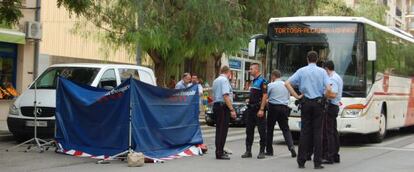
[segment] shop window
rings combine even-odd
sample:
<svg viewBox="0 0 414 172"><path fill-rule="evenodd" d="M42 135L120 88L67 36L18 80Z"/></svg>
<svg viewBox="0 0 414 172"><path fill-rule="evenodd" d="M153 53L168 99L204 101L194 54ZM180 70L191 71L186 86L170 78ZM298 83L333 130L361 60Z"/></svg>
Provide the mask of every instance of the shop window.
<svg viewBox="0 0 414 172"><path fill-rule="evenodd" d="M0 99L12 99L18 95L15 84L16 76L16 69L17 49L17 45L15 44L4 43L0 43Z"/></svg>

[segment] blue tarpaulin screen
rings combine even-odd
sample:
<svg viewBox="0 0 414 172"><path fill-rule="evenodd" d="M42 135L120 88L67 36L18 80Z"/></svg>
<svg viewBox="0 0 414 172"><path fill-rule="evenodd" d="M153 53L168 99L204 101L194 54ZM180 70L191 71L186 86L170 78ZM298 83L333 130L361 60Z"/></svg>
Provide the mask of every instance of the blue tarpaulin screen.
<svg viewBox="0 0 414 172"><path fill-rule="evenodd" d="M128 79L119 86L111 91L83 85L79 85L63 78L59 78L58 86L56 96L56 139L65 150L78 150L95 156L104 155L110 156L124 151L128 149L129 124L130 108L131 106L132 138L132 148L138 152L143 152L146 156L154 158L161 158L175 155L191 146L203 143L198 117L199 113L199 99L198 90L196 86L181 90L173 90L156 87L133 79Z"/></svg>

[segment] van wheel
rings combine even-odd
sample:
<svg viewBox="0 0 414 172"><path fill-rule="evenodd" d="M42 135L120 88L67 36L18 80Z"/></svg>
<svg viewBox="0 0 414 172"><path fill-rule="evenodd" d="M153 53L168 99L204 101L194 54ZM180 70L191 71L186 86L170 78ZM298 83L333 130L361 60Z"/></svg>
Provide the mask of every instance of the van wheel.
<svg viewBox="0 0 414 172"><path fill-rule="evenodd" d="M387 124L385 108L382 108L381 112L380 117L379 131L370 135L370 141L373 143L381 143L385 137L386 135L386 128Z"/></svg>

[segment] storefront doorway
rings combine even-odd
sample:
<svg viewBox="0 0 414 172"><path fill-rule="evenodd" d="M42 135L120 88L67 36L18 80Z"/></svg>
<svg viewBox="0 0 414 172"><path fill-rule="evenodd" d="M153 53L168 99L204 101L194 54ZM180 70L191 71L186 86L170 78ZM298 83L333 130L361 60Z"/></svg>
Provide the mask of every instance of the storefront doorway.
<svg viewBox="0 0 414 172"><path fill-rule="evenodd" d="M244 90L248 91L250 87L251 80L253 80L254 79L250 76L249 69L251 64L254 63L258 63L261 68L262 64L260 61L245 58L235 57L233 56L229 58L229 66L232 72L232 75L231 84L234 90Z"/></svg>
<svg viewBox="0 0 414 172"><path fill-rule="evenodd" d="M16 80L17 58L17 44L15 44L0 42L0 100L3 99L11 99L15 97L9 92L11 91L15 91L16 85Z"/></svg>

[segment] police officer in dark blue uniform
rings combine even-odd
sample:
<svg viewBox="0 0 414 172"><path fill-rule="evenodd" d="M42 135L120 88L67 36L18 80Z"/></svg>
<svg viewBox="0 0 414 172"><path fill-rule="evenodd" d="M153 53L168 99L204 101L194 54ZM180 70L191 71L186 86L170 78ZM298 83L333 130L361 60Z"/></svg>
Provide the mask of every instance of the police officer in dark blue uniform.
<svg viewBox="0 0 414 172"><path fill-rule="evenodd" d="M301 109L301 128L299 148L297 160L299 168L304 168L305 163L309 152L309 145L313 142L314 150L314 169L323 169L322 162L322 126L323 118L324 98L325 89L328 93L332 90L329 84L329 78L325 70L317 66L316 63L318 59L318 54L314 50L307 53L308 66L303 67L296 71L285 83L289 91L295 98L299 99L303 98ZM302 95L298 95L291 85L297 85Z"/></svg>
<svg viewBox="0 0 414 172"><path fill-rule="evenodd" d="M252 156L251 150L254 138L254 131L256 124L259 130L260 140L260 150L257 158L261 159L265 158L265 153L264 153L266 145L266 123L265 106L267 102L267 82L261 75L258 63L252 63L250 67L250 73L254 78L251 85L250 90L250 94L248 103L246 127L246 152L240 157L245 158L251 158Z"/></svg>
<svg viewBox="0 0 414 172"><path fill-rule="evenodd" d="M235 119L236 115L235 110L232 105L233 97L232 88L229 81L229 77L231 76L231 72L229 66L223 66L220 71L221 72L220 76L215 79L213 83L213 89L212 87L214 99L213 112L216 118L216 135L215 140L216 152L216 159L228 160L231 158L225 153L224 148L228 131L230 116Z"/></svg>

